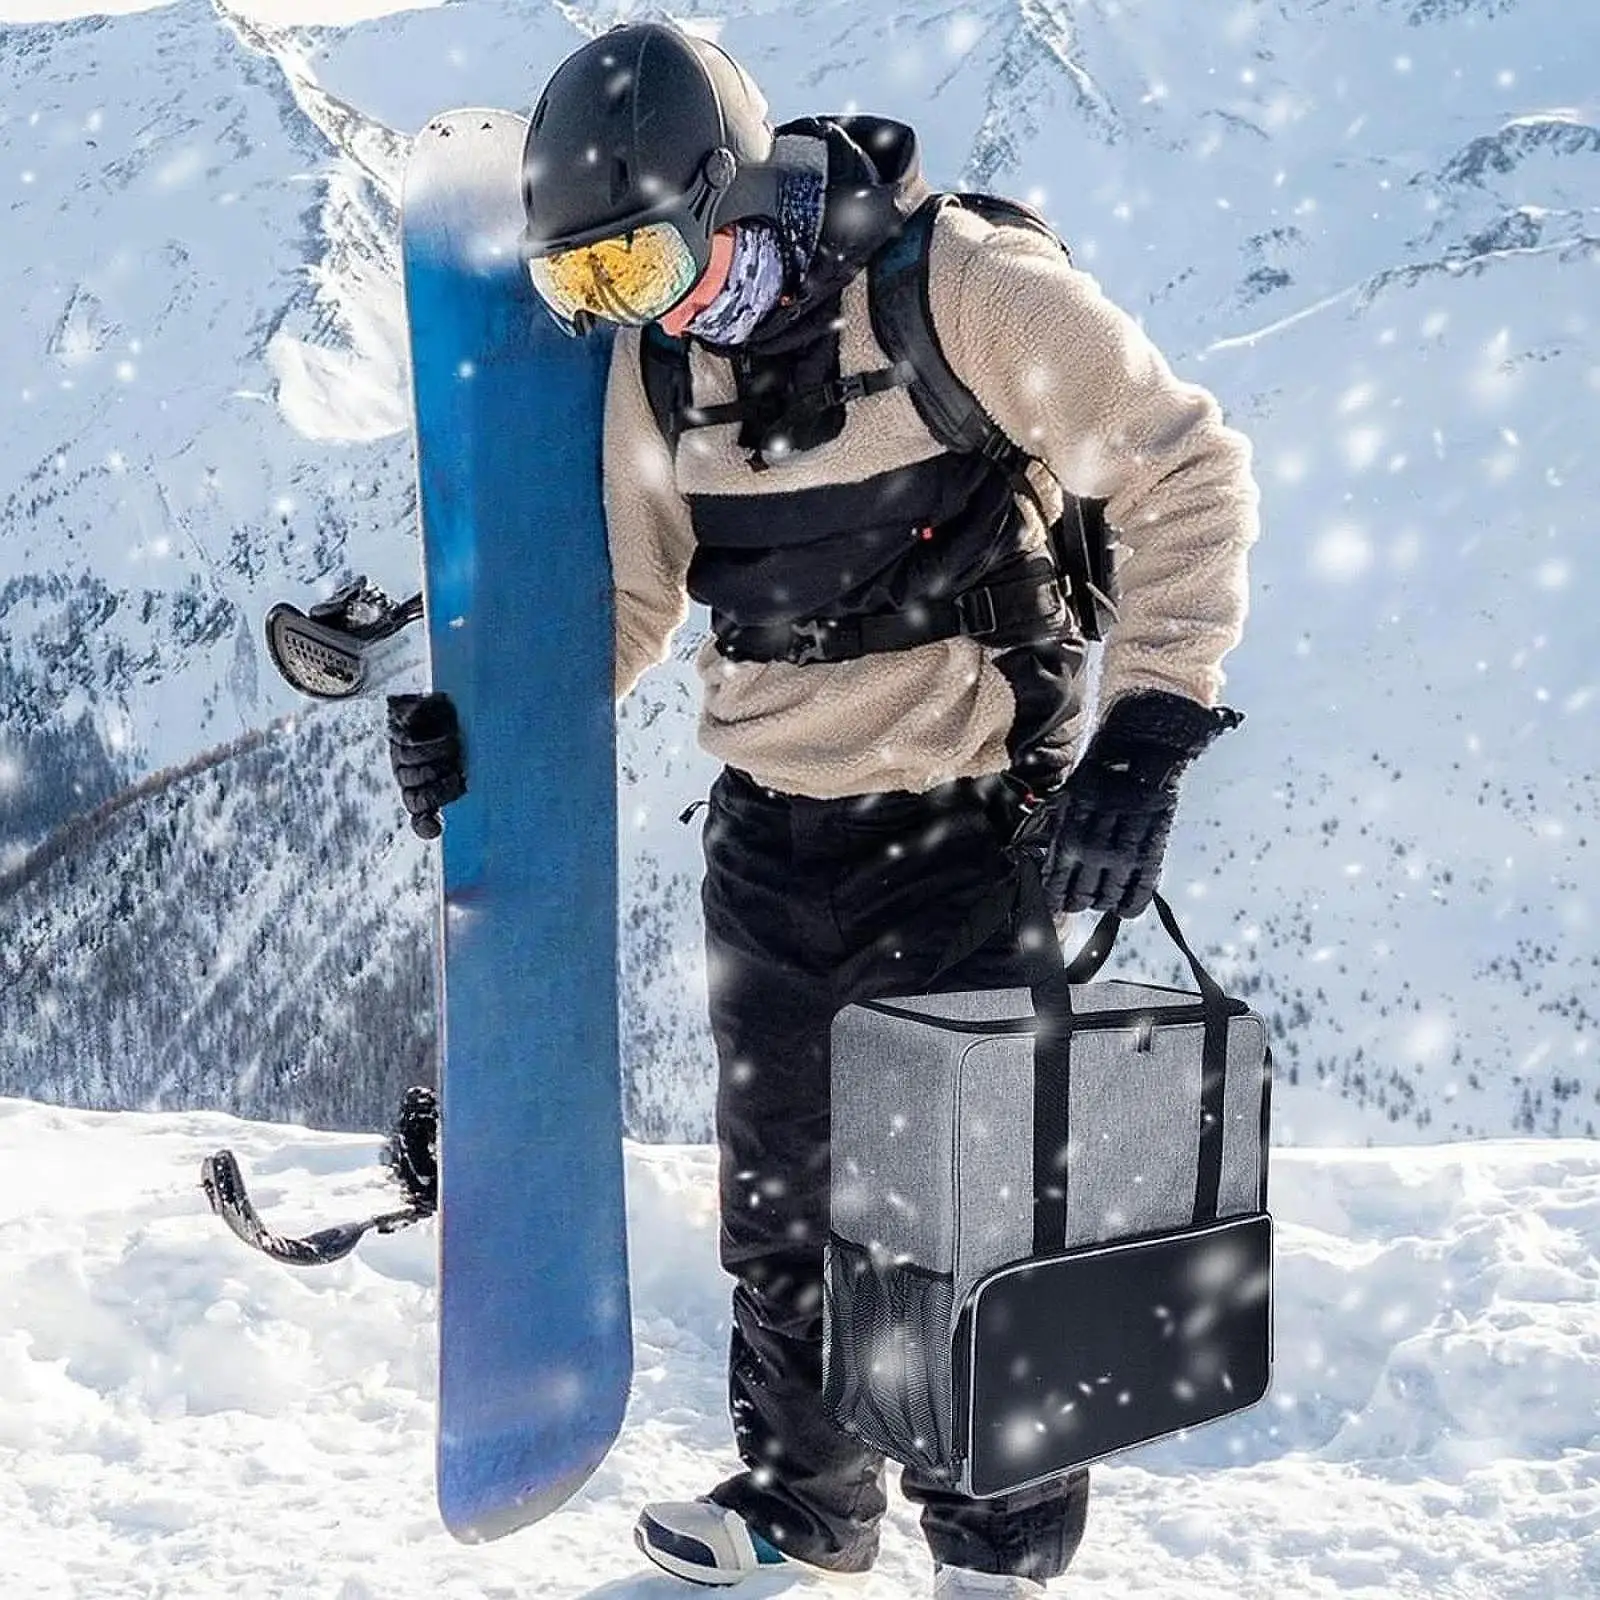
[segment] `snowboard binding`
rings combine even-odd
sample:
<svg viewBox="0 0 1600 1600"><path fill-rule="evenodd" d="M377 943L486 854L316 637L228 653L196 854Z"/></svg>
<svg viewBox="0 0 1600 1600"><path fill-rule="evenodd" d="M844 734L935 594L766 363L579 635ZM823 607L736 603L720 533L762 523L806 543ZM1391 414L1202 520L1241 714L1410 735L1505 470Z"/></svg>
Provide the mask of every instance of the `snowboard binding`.
<svg viewBox="0 0 1600 1600"><path fill-rule="evenodd" d="M405 1207L358 1222L339 1224L300 1236L279 1234L265 1225L249 1196L240 1165L231 1151L222 1150L202 1161L201 1185L211 1209L242 1242L282 1264L300 1266L326 1265L348 1256L367 1232L392 1233L435 1215L438 1203L437 1150L438 1110L433 1090L416 1086L406 1092L394 1130L390 1134L380 1159L393 1173L406 1197Z"/></svg>
<svg viewBox="0 0 1600 1600"><path fill-rule="evenodd" d="M436 1095L427 1087L417 1086L407 1090L394 1128L390 1135L381 1158L383 1164L391 1169L413 1206L425 1215L431 1215L437 1210L438 1192L437 1146L438 1110Z"/></svg>
<svg viewBox="0 0 1600 1600"><path fill-rule="evenodd" d="M319 699L347 699L364 693L402 664L390 642L408 626L423 617L423 598L420 594L396 603L361 576L330 597L304 612L289 603L279 603L267 614L266 633L267 650L280 675L298 691Z"/></svg>

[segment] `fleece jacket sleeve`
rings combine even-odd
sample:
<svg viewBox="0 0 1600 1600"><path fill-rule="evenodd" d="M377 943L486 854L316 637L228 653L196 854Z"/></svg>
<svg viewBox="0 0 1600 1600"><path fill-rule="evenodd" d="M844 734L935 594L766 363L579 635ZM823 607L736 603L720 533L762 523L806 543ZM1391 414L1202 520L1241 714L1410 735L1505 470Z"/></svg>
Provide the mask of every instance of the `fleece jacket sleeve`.
<svg viewBox="0 0 1600 1600"><path fill-rule="evenodd" d="M932 314L951 367L1010 438L1045 463L1066 491L1104 500L1115 535L1120 616L1107 638L1100 688L1100 714L1126 693L1152 688L1177 693L1208 706L1215 704L1223 681L1222 658L1239 640L1247 608L1246 552L1259 533L1257 496L1246 438L1226 426L1210 393L1177 377L1137 324L1103 295L1092 277L1073 268L1053 241L1017 228L993 228L969 214L946 211L935 233L929 282Z"/></svg>
<svg viewBox="0 0 1600 1600"><path fill-rule="evenodd" d="M690 603L684 584L695 545L689 509L676 486L672 457L650 411L640 371L639 333L627 329L616 337L607 388L604 429L603 486L614 587L615 621L614 693L619 701L628 694L648 667L666 659L673 635L687 618Z"/></svg>

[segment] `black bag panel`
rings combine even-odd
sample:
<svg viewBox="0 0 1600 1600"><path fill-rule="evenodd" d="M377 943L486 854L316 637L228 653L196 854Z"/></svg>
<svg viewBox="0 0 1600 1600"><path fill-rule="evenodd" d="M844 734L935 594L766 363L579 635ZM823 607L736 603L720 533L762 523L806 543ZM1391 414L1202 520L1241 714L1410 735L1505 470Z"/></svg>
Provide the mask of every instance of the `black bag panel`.
<svg viewBox="0 0 1600 1600"><path fill-rule="evenodd" d="M696 544L718 550L760 550L772 547L804 549L832 540L843 540L873 529L890 529L907 542L913 531L929 526L952 528L966 518L986 530L1003 523L1011 494L1004 480L992 484L993 472L983 463L944 453L855 480L779 492L687 495Z"/></svg>
<svg viewBox="0 0 1600 1600"><path fill-rule="evenodd" d="M925 1271L830 1233L825 1252L827 1338L824 1343L823 1400L849 1432L899 1462L920 1469L926 1476L952 1482L953 1405L948 1375L954 1302L953 1274Z"/></svg>
<svg viewBox="0 0 1600 1600"><path fill-rule="evenodd" d="M952 1447L964 1461L961 1489L981 1498L1013 1491L1125 1449L1236 1413L1259 1402L1268 1392L1272 1358L1272 1229L1270 1216L1262 1213L1142 1239L1115 1241L1000 1269L979 1281L961 1310L953 1354L958 1426Z"/></svg>

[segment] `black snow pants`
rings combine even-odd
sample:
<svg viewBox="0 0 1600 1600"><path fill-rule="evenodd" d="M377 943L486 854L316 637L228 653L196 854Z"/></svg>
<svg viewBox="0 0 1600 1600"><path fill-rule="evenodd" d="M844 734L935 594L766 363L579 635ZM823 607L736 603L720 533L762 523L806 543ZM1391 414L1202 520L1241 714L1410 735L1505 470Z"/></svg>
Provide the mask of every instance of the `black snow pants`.
<svg viewBox="0 0 1600 1600"><path fill-rule="evenodd" d="M1043 953L1060 960L1053 926L1019 926L1016 915L969 955L939 973L966 914L1012 869L1002 849L1000 780L960 780L921 795L897 793L824 801L766 791L741 772L727 768L712 788L704 834L707 872L703 887L711 1024L717 1048L722 1266L734 1276L729 1400L743 1470L711 1492L784 1552L832 1571L859 1571L873 1564L885 1502L883 1458L837 1425L822 1400L822 1266L829 1211L829 1028L836 1010L860 999L922 991L1027 984ZM902 1490L922 1506L921 1524L938 1563L1048 1579L1065 1569L1084 1534L1088 1473L1006 1496L977 1501L942 1490L905 1470Z"/></svg>

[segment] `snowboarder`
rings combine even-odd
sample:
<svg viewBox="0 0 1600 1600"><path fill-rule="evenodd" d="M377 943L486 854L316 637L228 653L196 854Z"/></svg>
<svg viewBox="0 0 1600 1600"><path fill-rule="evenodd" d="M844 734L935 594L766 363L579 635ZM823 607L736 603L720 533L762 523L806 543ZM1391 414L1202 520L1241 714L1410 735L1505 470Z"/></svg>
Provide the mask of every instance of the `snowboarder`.
<svg viewBox="0 0 1600 1600"><path fill-rule="evenodd" d="M717 1049L722 1263L734 1279L729 1399L742 1469L698 1500L646 1505L635 1539L658 1566L697 1583L728 1584L788 1559L843 1573L871 1566L886 1503L884 1461L835 1423L822 1401L822 1278L829 1200L828 1028L839 1007L873 995L1022 984L1059 951L1054 925L1014 892L1024 854L1037 858L1050 912L1145 909L1156 886L1183 770L1237 715L1217 706L1221 659L1240 637L1258 505L1245 441L1023 210L976 197L940 202L921 175L913 130L869 116L808 118L773 129L760 90L721 49L658 22L613 28L563 62L534 109L523 162L529 271L549 309L579 333L601 319L619 325L608 390L603 469L616 604L616 695L664 658L692 599L709 607L712 633L699 652L702 746L724 764L708 800L703 894L712 1028ZM965 1499L906 1469L901 1486L919 1504L939 1597L1036 1595L1068 1565L1085 1531L1086 1472L992 1500ZM415 826L427 835L467 781L454 711L440 696L403 696L390 703L392 762ZM1101 519L1116 532L1116 613L1071 554L1097 538ZM1084 692L1087 639L1106 636L1095 706ZM1013 886L1009 915L972 927L999 887Z"/></svg>

